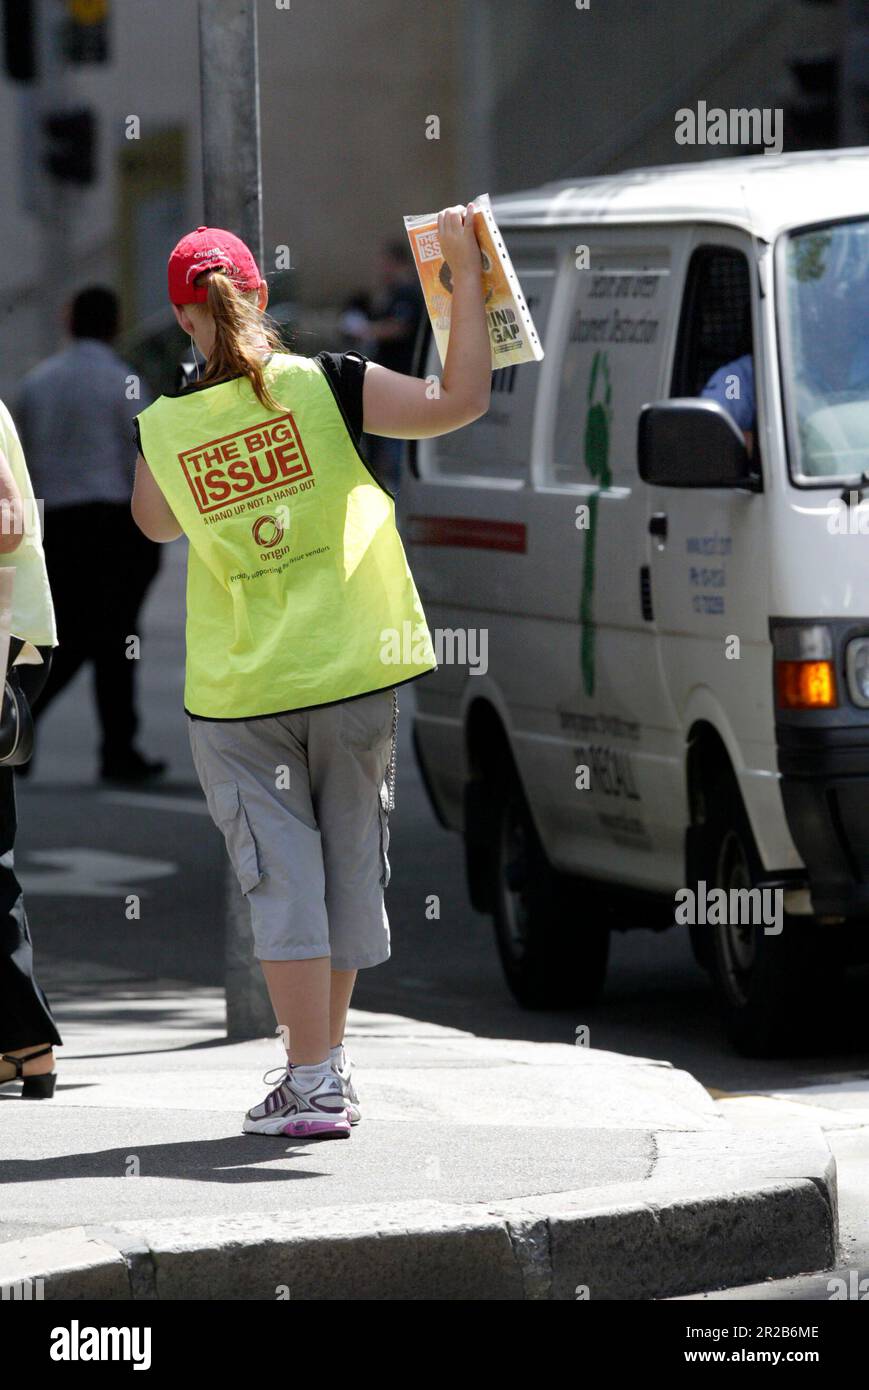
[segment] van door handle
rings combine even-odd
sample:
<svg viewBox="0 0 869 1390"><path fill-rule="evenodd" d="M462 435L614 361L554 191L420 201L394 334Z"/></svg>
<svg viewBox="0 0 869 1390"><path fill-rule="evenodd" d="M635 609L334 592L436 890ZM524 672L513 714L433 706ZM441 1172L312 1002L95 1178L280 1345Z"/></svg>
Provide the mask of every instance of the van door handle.
<svg viewBox="0 0 869 1390"><path fill-rule="evenodd" d="M668 519L666 513L653 513L649 519L648 528L650 534L662 541L666 541L668 532Z"/></svg>

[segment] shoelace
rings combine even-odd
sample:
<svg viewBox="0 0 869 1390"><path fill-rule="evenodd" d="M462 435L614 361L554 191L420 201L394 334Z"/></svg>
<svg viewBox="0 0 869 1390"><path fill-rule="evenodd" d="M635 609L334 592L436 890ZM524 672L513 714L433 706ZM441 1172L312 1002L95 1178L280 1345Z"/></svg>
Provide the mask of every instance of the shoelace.
<svg viewBox="0 0 869 1390"><path fill-rule="evenodd" d="M262 1084L268 1086L273 1090L277 1089L288 1079L293 1064L289 1063L286 1068L276 1067L267 1070L262 1079ZM276 1074L279 1079L276 1082L272 1079Z"/></svg>
<svg viewBox="0 0 869 1390"><path fill-rule="evenodd" d="M269 1069L263 1076L261 1083L276 1090L288 1077L288 1067L275 1067ZM280 1076L280 1081L274 1082L270 1079L275 1072Z"/></svg>

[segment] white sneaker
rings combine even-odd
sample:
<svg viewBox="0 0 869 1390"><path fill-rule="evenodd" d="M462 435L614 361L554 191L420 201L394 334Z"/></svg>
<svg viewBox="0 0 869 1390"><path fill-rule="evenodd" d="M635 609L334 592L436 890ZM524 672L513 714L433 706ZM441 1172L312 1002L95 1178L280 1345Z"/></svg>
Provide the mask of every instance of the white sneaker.
<svg viewBox="0 0 869 1390"><path fill-rule="evenodd" d="M286 1071L281 1071L282 1079L261 1104L252 1108L247 1114L243 1123L243 1132L320 1139L349 1137L350 1127L341 1082L330 1066L321 1068L300 1068L291 1064ZM270 1073L266 1073L263 1081L267 1084Z"/></svg>
<svg viewBox="0 0 869 1390"><path fill-rule="evenodd" d="M341 1084L343 1097L348 1118L351 1125L358 1124L361 1119L359 1099L352 1081L353 1064L349 1058L343 1045L339 1045L337 1049L332 1049L332 1069Z"/></svg>

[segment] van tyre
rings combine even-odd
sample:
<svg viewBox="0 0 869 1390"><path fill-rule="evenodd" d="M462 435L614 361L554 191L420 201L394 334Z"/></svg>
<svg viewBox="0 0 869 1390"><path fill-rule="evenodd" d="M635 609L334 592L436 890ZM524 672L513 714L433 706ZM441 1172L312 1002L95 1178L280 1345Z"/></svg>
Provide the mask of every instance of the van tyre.
<svg viewBox="0 0 869 1390"><path fill-rule="evenodd" d="M725 1031L738 1052L748 1056L776 1056L819 1047L818 1033L824 1006L830 1001L832 968L826 958L824 931L814 919L784 915L780 934L766 934L763 924L730 922L693 928L708 934L705 951ZM763 870L739 792L733 777L726 777L709 791L706 830L705 880L707 888L748 889L763 881Z"/></svg>
<svg viewBox="0 0 869 1390"><path fill-rule="evenodd" d="M517 780L513 777L499 789L493 821L494 840L490 861L492 876L491 895L497 946L510 991L523 1007L534 1009L572 1007L597 1001L605 980L609 946L609 928L601 919L603 912L597 885L555 872L548 862Z"/></svg>

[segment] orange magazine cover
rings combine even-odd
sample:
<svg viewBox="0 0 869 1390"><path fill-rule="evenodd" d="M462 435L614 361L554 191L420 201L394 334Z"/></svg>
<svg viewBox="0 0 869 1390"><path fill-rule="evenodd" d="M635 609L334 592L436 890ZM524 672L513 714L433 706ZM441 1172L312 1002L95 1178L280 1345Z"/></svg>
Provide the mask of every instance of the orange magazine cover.
<svg viewBox="0 0 869 1390"><path fill-rule="evenodd" d="M494 369L543 358L544 352L508 252L492 212L489 196L485 194L473 199L475 229L481 250L485 302ZM437 227L437 214L408 215L404 219L442 366L446 358L452 307L450 269L441 252Z"/></svg>

